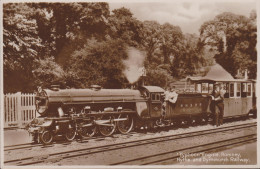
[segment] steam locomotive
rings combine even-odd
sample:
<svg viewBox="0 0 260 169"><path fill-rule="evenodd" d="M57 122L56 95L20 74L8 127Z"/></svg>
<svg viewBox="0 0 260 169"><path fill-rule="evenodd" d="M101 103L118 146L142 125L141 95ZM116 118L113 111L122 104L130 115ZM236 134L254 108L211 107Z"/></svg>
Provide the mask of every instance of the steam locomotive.
<svg viewBox="0 0 260 169"><path fill-rule="evenodd" d="M164 89L157 86L141 86L137 89L102 89L99 85L94 85L87 89L61 89L57 86L54 86L50 89L43 89L39 87L35 97L36 110L41 115L28 124L28 132L33 135L33 141L45 144L50 144L53 140L54 136L60 135L64 136L66 140L71 141L78 135L83 138L91 137L98 132L105 136L110 136L116 131L125 134L129 132L134 128L152 128L179 124L184 123L190 124L194 122L207 122L212 114L210 108L211 98L208 93L202 92L189 92L179 93L177 101L174 104L167 101L164 106ZM251 112L257 112L252 110L254 106L251 101L246 104L247 106L244 112L236 115L246 116ZM225 105L225 109L229 110L229 105ZM197 81L195 86L203 82ZM232 111L234 117L235 112Z"/></svg>

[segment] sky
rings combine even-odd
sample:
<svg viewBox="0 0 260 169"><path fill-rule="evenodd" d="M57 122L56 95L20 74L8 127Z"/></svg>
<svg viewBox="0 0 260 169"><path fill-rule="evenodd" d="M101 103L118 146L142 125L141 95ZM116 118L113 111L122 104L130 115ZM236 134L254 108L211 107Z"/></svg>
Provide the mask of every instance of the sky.
<svg viewBox="0 0 260 169"><path fill-rule="evenodd" d="M214 0L206 1L200 1L195 0L191 1L167 1L159 2L153 1L149 2L145 1L137 2L138 1L132 2L129 1L125 2L110 2L109 5L111 11L117 8L124 7L130 9L136 19L143 21L146 20L154 20L162 24L167 22L173 25L180 26L184 33L194 33L199 34L199 29L202 24L206 21L214 19L215 16L224 12L231 12L235 14L243 15L249 17L251 11L254 9L256 10L256 1L254 0L232 1L228 0L224 1L218 1Z"/></svg>

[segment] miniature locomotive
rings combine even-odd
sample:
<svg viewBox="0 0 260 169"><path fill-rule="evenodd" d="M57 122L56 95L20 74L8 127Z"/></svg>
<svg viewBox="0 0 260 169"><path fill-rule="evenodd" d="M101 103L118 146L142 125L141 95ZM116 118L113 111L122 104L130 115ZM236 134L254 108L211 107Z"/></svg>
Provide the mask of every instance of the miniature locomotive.
<svg viewBox="0 0 260 169"><path fill-rule="evenodd" d="M123 134L130 132L133 128L137 128L146 127L144 128L167 126L175 123L179 124L184 122L191 123L193 119L197 121L207 121L210 114L209 105L211 100L210 96L197 93L187 93L179 94L176 103L173 104L168 102L163 107L163 101L164 89L156 86L141 86L138 90L130 89L103 89L99 86L95 85L88 89L60 89L56 86L54 86L50 89L43 89L39 87L35 97L36 109L40 116L36 118L30 123L28 125L28 131L33 135L34 141L39 141L44 144L50 144L56 135L63 135L69 141L73 140L77 134L84 138L93 136L97 132L105 136L108 136L112 134L117 130Z"/></svg>

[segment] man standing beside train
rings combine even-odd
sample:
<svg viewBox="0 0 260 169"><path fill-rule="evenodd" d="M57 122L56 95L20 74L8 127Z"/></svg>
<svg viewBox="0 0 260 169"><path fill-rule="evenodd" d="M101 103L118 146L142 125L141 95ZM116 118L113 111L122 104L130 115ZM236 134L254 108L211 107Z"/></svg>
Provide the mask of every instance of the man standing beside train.
<svg viewBox="0 0 260 169"><path fill-rule="evenodd" d="M218 126L219 126L223 124L224 108L224 96L225 92L223 88L220 88L220 84L214 84L214 89L211 95L212 95L212 102L213 106L212 108L215 118L214 117L215 125ZM218 111L216 111L216 108L218 108Z"/></svg>

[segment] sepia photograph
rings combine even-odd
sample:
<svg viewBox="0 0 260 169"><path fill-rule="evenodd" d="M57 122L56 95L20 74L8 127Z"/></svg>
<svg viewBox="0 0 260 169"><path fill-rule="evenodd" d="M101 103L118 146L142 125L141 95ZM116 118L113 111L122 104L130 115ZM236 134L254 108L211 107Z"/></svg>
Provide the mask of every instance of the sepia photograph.
<svg viewBox="0 0 260 169"><path fill-rule="evenodd" d="M255 0L225 0L227 1L215 0L210 1L188 0L161 1L157 0L123 1L116 0L94 1L21 1L1 0L2 18L1 87L1 168L98 168L206 168L259 168L257 138L257 97L259 93L257 86L257 19L259 2Z"/></svg>

